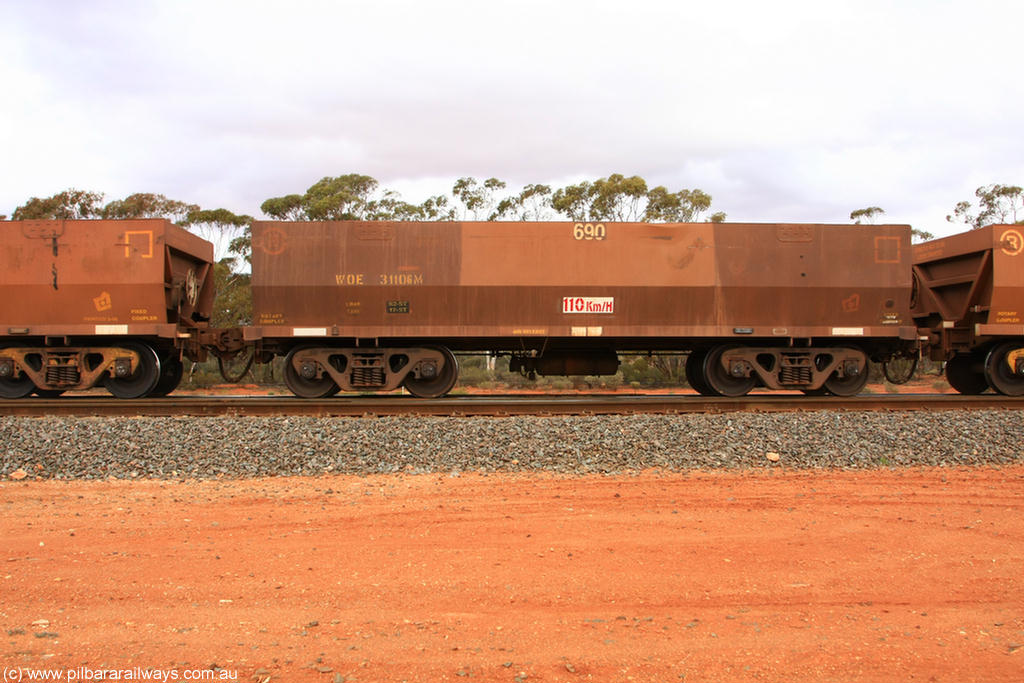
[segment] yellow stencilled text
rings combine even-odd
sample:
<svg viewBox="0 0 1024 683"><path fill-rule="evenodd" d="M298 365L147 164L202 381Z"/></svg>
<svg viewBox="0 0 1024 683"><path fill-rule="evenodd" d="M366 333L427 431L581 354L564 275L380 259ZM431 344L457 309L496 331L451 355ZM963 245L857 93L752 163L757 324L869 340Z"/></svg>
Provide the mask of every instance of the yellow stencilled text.
<svg viewBox="0 0 1024 683"><path fill-rule="evenodd" d="M378 284L383 286L394 285L420 285L424 284L424 278L422 273L383 273L378 276Z"/></svg>

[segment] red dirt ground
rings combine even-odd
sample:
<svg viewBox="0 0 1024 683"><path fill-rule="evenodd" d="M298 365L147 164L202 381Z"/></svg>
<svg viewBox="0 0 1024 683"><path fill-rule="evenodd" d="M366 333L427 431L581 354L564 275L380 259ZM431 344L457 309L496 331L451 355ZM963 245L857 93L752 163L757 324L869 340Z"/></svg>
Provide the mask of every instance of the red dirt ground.
<svg viewBox="0 0 1024 683"><path fill-rule="evenodd" d="M819 681L1021 681L1024 671L1024 466L998 469L888 470L865 472L642 473L635 476L570 478L540 475L411 475L197 482L98 482L6 481L0 484L0 530L5 558L0 571L0 634L6 682L45 670L84 679L99 669L116 670L123 681L163 672L180 681L204 668L208 680L283 681Z"/></svg>

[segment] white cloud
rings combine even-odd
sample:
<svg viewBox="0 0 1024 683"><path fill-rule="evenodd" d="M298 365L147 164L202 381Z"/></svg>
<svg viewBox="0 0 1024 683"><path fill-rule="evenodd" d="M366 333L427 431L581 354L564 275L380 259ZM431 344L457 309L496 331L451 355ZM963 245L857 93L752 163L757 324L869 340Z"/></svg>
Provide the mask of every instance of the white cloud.
<svg viewBox="0 0 1024 683"><path fill-rule="evenodd" d="M220 2L10 3L0 8L0 83L9 97L0 114L0 144L8 161L0 178L0 213L7 213L31 195L43 196L71 186L107 192L110 197L143 190L256 215L263 198L303 190L324 175L365 172L414 199L446 191L458 176L499 177L513 185L627 172L672 188L701 187L735 220L846 220L852 209L881 204L891 219L937 222L980 184L1024 181L1024 155L1017 122L1024 98L1015 49L1024 6L995 2L639 2L628 4L605 2Z"/></svg>

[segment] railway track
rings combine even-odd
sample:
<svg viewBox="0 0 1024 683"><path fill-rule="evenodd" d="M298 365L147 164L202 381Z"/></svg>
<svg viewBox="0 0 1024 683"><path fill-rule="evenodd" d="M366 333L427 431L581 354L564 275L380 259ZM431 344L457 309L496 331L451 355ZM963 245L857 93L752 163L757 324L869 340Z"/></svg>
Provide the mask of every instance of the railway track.
<svg viewBox="0 0 1024 683"><path fill-rule="evenodd" d="M451 396L440 399L418 399L407 396L358 396L313 400L290 397L244 396L187 396L156 399L126 400L103 396L78 396L55 399L32 398L0 402L0 416L30 416L66 415L73 416L306 416L340 417L405 415L462 416L665 414L748 412L869 411L1024 409L1024 398L1009 398L999 395L964 396L960 395L863 395L850 398L789 395L750 395L739 398L711 398L690 394L666 395L600 395L546 396L509 394L481 396Z"/></svg>

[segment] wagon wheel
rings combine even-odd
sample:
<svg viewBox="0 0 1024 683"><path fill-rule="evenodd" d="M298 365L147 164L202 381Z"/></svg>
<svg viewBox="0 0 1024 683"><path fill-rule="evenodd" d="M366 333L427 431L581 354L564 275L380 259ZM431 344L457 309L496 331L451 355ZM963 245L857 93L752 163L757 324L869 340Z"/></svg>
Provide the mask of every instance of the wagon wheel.
<svg viewBox="0 0 1024 683"><path fill-rule="evenodd" d="M703 372L703 367L707 354L707 350L694 350L688 355L685 366L685 376L688 384L701 395L706 396L711 396L716 395L707 384Z"/></svg>
<svg viewBox="0 0 1024 683"><path fill-rule="evenodd" d="M149 395L153 397L165 397L176 389L179 385L183 377L184 367L180 359L175 355L170 355L161 359L161 366L160 377L155 387Z"/></svg>
<svg viewBox="0 0 1024 683"><path fill-rule="evenodd" d="M884 378L891 384L900 385L907 383L915 374L918 363L918 357L895 357L882 363L882 367Z"/></svg>
<svg viewBox="0 0 1024 683"><path fill-rule="evenodd" d="M34 390L36 386L26 373L22 373L20 377L0 377L0 398L11 399L15 399L22 398L31 394Z"/></svg>
<svg viewBox="0 0 1024 683"><path fill-rule="evenodd" d="M869 370L866 357L865 355L863 370L856 375L850 374L840 378L837 373L833 373L825 382L823 387L836 396L845 397L851 397L860 393L867 384L869 377ZM855 350L859 352L859 349L850 349Z"/></svg>
<svg viewBox="0 0 1024 683"><path fill-rule="evenodd" d="M286 355L284 366L284 377L286 385L297 397L313 399L329 397L337 393L338 389L336 384L329 374L324 373L318 378L305 378L295 369L292 361L296 355L314 347L308 346L297 346Z"/></svg>
<svg viewBox="0 0 1024 683"><path fill-rule="evenodd" d="M1017 341L1006 341L992 348L987 355L985 363L985 376L990 384L997 392L1009 396L1024 396L1024 344ZM1018 366L1022 371L1018 373Z"/></svg>
<svg viewBox="0 0 1024 683"><path fill-rule="evenodd" d="M989 383L984 373L975 369L978 359L971 354L957 354L946 363L945 368L946 378L951 387L961 394L968 395L979 395L989 388Z"/></svg>
<svg viewBox="0 0 1024 683"><path fill-rule="evenodd" d="M126 377L115 377L109 376L104 379L104 385L111 394L120 399L135 399L147 396L154 390L161 377L161 362L155 350L148 345L134 342L118 343L117 347L137 352L140 358L140 362L134 372Z"/></svg>
<svg viewBox="0 0 1024 683"><path fill-rule="evenodd" d="M834 375L825 382L824 387L831 394L842 397L850 397L855 396L861 392L867 384L869 377L869 373L866 368L862 372L857 375L850 375L843 378Z"/></svg>
<svg viewBox="0 0 1024 683"><path fill-rule="evenodd" d="M703 372L703 378L711 392L721 396L734 397L743 396L756 386L756 377L752 375L748 377L736 377L732 375L722 366L721 359L723 355L729 351L740 347L728 344L712 348L705 357L702 368Z"/></svg>
<svg viewBox="0 0 1024 683"><path fill-rule="evenodd" d="M9 377L0 378L0 398L13 399L22 398L32 393L35 389L35 384L27 374L22 373L21 378Z"/></svg>
<svg viewBox="0 0 1024 683"><path fill-rule="evenodd" d="M458 363L453 353L445 347L432 348L444 356L444 365L435 378L416 378L410 373L403 382L403 386L414 396L421 398L436 398L446 395L454 386L458 377Z"/></svg>

